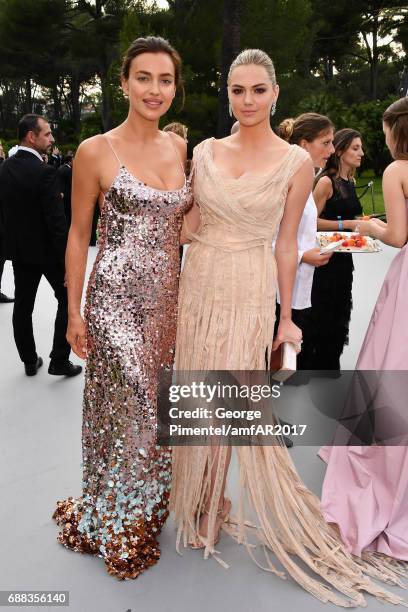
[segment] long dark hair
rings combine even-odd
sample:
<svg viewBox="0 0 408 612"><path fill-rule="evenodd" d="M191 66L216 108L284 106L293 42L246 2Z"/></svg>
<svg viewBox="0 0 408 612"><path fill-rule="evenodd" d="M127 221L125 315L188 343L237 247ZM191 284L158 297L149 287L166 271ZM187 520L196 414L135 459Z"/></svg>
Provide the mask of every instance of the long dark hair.
<svg viewBox="0 0 408 612"><path fill-rule="evenodd" d="M353 140L356 138L362 139L361 133L351 128L345 128L336 132L333 139L333 145L335 150L328 160L325 169L318 177L319 179L324 176L328 176L333 180L339 178L341 167L341 157L350 146ZM348 174L351 180L354 176L354 170Z"/></svg>

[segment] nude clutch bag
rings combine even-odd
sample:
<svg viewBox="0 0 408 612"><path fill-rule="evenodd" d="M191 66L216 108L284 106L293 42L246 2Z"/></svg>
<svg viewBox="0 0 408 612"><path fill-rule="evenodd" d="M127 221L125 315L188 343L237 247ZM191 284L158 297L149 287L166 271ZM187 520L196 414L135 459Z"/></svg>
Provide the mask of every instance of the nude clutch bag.
<svg viewBox="0 0 408 612"><path fill-rule="evenodd" d="M296 372L296 367L297 361L295 345L289 342L283 342L278 348L277 350L271 353L270 368L272 375L272 379L283 382L289 378L292 374Z"/></svg>

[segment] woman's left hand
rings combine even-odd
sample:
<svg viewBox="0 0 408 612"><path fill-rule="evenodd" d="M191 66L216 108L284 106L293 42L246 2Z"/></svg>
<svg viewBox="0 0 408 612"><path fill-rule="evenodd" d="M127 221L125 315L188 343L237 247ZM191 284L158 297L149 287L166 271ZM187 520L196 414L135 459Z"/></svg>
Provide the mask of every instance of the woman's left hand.
<svg viewBox="0 0 408 612"><path fill-rule="evenodd" d="M300 328L295 325L291 319L281 319L278 328L277 334L273 342L272 349L273 351L277 349L283 342L290 342L294 344L298 353L300 352L301 348L302 336L302 332Z"/></svg>

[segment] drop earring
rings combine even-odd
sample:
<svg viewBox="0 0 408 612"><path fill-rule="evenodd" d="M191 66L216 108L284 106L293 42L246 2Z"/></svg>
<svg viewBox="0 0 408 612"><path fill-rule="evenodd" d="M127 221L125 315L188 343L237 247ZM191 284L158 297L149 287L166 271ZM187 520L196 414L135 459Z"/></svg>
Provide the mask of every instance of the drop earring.
<svg viewBox="0 0 408 612"><path fill-rule="evenodd" d="M272 117L275 114L276 110L276 101L274 101L272 105L270 113Z"/></svg>
<svg viewBox="0 0 408 612"><path fill-rule="evenodd" d="M231 103L230 102L229 104L229 108L228 106L229 111L229 115L232 119L233 115Z"/></svg>

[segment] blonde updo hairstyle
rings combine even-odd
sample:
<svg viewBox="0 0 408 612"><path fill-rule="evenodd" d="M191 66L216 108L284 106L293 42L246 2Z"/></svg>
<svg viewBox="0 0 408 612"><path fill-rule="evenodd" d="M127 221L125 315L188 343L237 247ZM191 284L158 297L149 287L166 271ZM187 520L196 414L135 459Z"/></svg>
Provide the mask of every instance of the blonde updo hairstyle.
<svg viewBox="0 0 408 612"><path fill-rule="evenodd" d="M272 60L267 53L259 49L246 49L239 53L239 54L231 64L228 75L228 84L230 83L233 70L240 66L255 65L264 67L273 86L277 85L274 65Z"/></svg>

